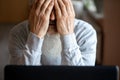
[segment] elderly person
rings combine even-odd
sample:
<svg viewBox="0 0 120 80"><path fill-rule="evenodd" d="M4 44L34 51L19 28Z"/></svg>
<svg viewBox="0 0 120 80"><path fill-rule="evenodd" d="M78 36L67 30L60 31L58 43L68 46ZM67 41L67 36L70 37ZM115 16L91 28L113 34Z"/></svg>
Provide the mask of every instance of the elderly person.
<svg viewBox="0 0 120 80"><path fill-rule="evenodd" d="M95 65L96 57L96 49L97 41L96 32L94 28L89 24L86 22L81 20L75 19L75 14L71 0L34 0L32 5L29 17L29 19L24 21L17 25L10 31L9 42L10 60L10 64L21 65L59 65L78 66L93 66Z"/></svg>

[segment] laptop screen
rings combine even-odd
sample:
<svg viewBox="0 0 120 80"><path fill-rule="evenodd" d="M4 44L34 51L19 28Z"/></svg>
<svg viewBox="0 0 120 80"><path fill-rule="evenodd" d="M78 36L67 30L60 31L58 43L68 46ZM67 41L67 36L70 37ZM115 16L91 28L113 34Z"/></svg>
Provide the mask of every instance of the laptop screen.
<svg viewBox="0 0 120 80"><path fill-rule="evenodd" d="M118 79L119 77L118 78L119 74L118 76L119 69L118 71L118 66L21 66L11 65L7 65L4 70L5 74L4 72L4 80L120 80Z"/></svg>

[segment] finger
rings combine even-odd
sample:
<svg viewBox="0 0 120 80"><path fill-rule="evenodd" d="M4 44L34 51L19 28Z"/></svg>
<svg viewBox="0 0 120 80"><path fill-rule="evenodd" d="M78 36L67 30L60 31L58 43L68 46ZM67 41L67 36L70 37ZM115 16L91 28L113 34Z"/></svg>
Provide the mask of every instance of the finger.
<svg viewBox="0 0 120 80"><path fill-rule="evenodd" d="M54 1L52 0L49 4L45 12L45 14L50 16L51 13L53 9L54 3Z"/></svg>
<svg viewBox="0 0 120 80"><path fill-rule="evenodd" d="M35 4L40 0L34 0L33 3L34 4L35 2Z"/></svg>
<svg viewBox="0 0 120 80"><path fill-rule="evenodd" d="M36 4L38 0L34 0L31 10L33 10L31 11L35 10Z"/></svg>
<svg viewBox="0 0 120 80"><path fill-rule="evenodd" d="M36 13L39 14L41 7L43 4L45 0L38 0L36 6Z"/></svg>
<svg viewBox="0 0 120 80"><path fill-rule="evenodd" d="M61 16L61 12L60 8L58 4L58 2L59 1L55 0L55 12L56 16Z"/></svg>
<svg viewBox="0 0 120 80"><path fill-rule="evenodd" d="M70 2L69 4L68 0L62 0L66 8L67 13L70 14L71 12L71 8L70 10L71 6L70 8Z"/></svg>
<svg viewBox="0 0 120 80"><path fill-rule="evenodd" d="M70 5L70 8L73 14L75 15L75 14L72 2L73 1L69 0L68 1Z"/></svg>
<svg viewBox="0 0 120 80"><path fill-rule="evenodd" d="M48 5L54 0L45 0L45 1L41 8L41 13L45 13L46 9L50 6Z"/></svg>
<svg viewBox="0 0 120 80"><path fill-rule="evenodd" d="M30 11L29 18L29 19L33 18L33 15L35 11L35 8L37 0L34 0L33 4Z"/></svg>
<svg viewBox="0 0 120 80"><path fill-rule="evenodd" d="M33 0L35 1L32 1L31 5L32 4L31 6L36 5L36 4L38 0Z"/></svg>
<svg viewBox="0 0 120 80"><path fill-rule="evenodd" d="M61 13L64 15L68 15L65 13L67 13L65 4L64 4L62 0L58 0L58 4L60 7Z"/></svg>

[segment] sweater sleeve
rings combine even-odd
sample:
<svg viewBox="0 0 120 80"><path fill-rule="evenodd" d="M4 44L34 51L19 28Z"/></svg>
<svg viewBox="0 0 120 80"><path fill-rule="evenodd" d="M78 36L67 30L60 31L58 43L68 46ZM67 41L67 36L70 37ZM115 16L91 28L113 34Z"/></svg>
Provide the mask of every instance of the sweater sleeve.
<svg viewBox="0 0 120 80"><path fill-rule="evenodd" d="M78 46L76 41L75 36L74 34L69 34L71 35L66 35L61 37L62 45L62 65L77 65L80 61L81 63L81 59L82 55L81 57L81 51L79 50L79 46Z"/></svg>
<svg viewBox="0 0 120 80"><path fill-rule="evenodd" d="M63 50L62 48L62 65L76 65L80 66L78 65L83 66L93 66L95 65L96 55L96 45L97 41L96 34L95 30L91 29L87 30L86 30L84 34L82 33L78 34L80 35L77 35L82 37L78 37L76 39L75 33L63 36L61 36L62 46ZM81 35L82 34L82 36Z"/></svg>
<svg viewBox="0 0 120 80"><path fill-rule="evenodd" d="M41 51L43 40L43 39L38 38L36 35L31 32L29 34L27 38L27 40L25 43L23 39L22 41L23 37L24 36L18 36L21 34L15 34L13 31L10 35L9 45L10 57L11 55L10 59L10 63L12 64L21 65L41 65L41 57L42 51ZM25 47L21 47L21 45L23 46ZM26 44L23 44L24 43Z"/></svg>

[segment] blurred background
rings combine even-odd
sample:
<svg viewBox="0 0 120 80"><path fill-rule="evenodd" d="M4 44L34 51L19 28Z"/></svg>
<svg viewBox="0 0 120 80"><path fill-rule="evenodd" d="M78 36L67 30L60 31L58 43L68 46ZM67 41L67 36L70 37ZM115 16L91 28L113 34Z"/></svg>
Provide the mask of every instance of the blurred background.
<svg viewBox="0 0 120 80"><path fill-rule="evenodd" d="M73 5L75 10L76 16L76 18L84 20L90 23L96 29L97 33L98 44L97 45L97 56L96 65L116 65L120 66L120 0L72 0ZM8 35L11 28L15 25L28 18L29 10L30 6L29 5L29 1L27 0L0 0L0 80L3 80L4 76L4 67L9 63L9 59L8 42Z"/></svg>

